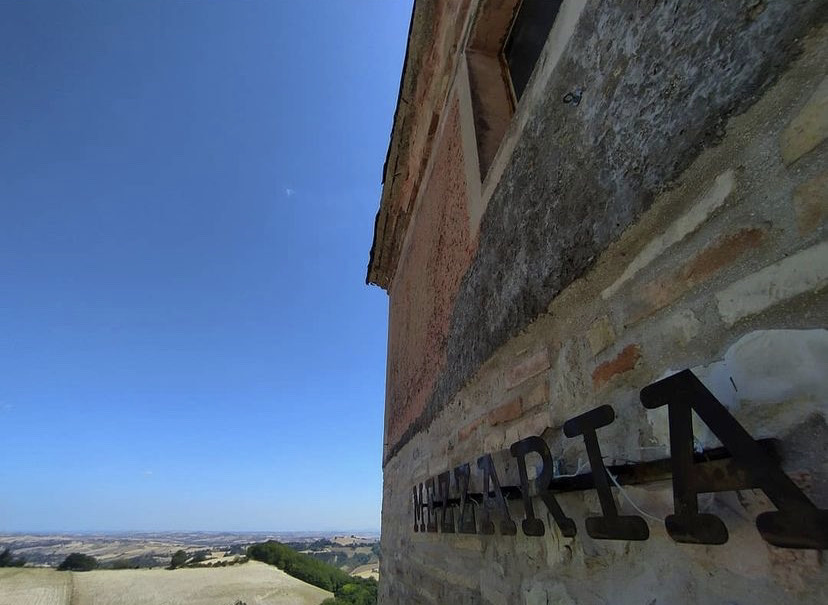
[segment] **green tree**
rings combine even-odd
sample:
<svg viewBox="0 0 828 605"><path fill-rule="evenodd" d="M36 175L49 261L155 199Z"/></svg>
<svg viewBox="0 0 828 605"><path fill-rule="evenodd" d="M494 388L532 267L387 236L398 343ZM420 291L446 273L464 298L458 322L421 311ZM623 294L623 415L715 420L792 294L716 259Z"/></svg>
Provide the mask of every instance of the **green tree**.
<svg viewBox="0 0 828 605"><path fill-rule="evenodd" d="M200 563L205 561L208 559L209 551L199 551L193 556L192 563Z"/></svg>
<svg viewBox="0 0 828 605"><path fill-rule="evenodd" d="M90 571L95 569L98 567L98 563L94 556L78 553L72 553L67 556L57 569L61 571Z"/></svg>
<svg viewBox="0 0 828 605"><path fill-rule="evenodd" d="M372 579L365 579L351 576L345 572L313 557L300 553L281 543L272 540L267 542L251 545L248 549L248 556L252 559L261 561L276 566L290 575L308 583L334 593L335 598L327 600L326 603L337 605L375 605L377 598L377 582Z"/></svg>
<svg viewBox="0 0 828 605"><path fill-rule="evenodd" d="M168 569L174 569L178 568L182 566L187 562L188 557L187 553L183 550L178 550L172 555L170 564Z"/></svg>

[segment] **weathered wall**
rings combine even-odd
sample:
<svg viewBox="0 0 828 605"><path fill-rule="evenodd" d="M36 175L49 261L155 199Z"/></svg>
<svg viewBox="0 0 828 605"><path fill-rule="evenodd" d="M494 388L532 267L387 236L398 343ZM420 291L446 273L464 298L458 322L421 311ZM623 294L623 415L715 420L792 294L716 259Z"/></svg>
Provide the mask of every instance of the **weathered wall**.
<svg viewBox="0 0 828 605"><path fill-rule="evenodd" d="M469 0L431 0L418 3L412 19L404 70L401 80L398 103L394 118L394 128L383 172L383 188L381 205L375 221L374 239L370 254L367 281L388 289L399 263L399 258L405 235L433 148L433 138L446 102L451 79L444 75L452 72L459 57L457 50L468 13Z"/></svg>
<svg viewBox="0 0 828 605"><path fill-rule="evenodd" d="M810 1L757 3L745 2L707 3L653 2L646 11L640 3L588 2L565 54L560 59L540 103L530 107L528 123L489 202L481 225L479 250L465 276L452 313L445 365L425 410L401 441L390 445L392 452L418 431L427 428L434 414L443 408L493 352L545 310L555 296L592 266L599 254L647 209L658 192L675 186L688 163L705 147L717 144L726 131L727 117L748 107L799 49L798 40L814 22L823 19L827 3ZM562 97L579 87L585 90L580 105L563 104Z"/></svg>
<svg viewBox="0 0 828 605"><path fill-rule="evenodd" d="M500 452L495 461L503 483L518 483L506 447L523 437L542 434L566 474L583 468L586 458L581 438L567 439L560 430L564 421L604 403L614 406L617 421L599 432L606 462L663 458L669 455L665 410L646 411L639 401L640 388L675 371L691 367L753 436L781 439L782 467L818 506L828 507L828 379L828 143L828 28L822 25L826 2L662 3L588 3L538 105L525 108L529 117L487 205L476 242L470 235L468 173L463 171L462 119L453 95L440 125L434 165L414 212L392 287L383 508L381 588L382 603L820 603L828 601L828 577L820 551L779 549L764 542L753 524L758 513L773 508L760 490L705 495L703 508L721 517L730 531L729 543L719 546L678 545L667 535L661 520L673 510L671 486L663 481L625 491L649 517L650 540L639 542L594 541L584 530L583 519L600 510L594 490L560 495L560 503L579 526L575 538L562 537L541 504L535 505L548 530L544 537L492 536L413 532L413 485L470 461L476 490L483 490L473 464L483 453ZM565 93L582 85L586 91L579 106L560 103ZM717 444L701 424L695 432L703 447ZM636 514L629 502L616 492L622 514ZM519 503L511 516L522 519Z"/></svg>
<svg viewBox="0 0 828 605"><path fill-rule="evenodd" d="M444 128L435 143L435 161L410 227L409 240L390 294L388 376L386 424L386 444L397 443L405 430L423 413L438 376L444 367L450 316L463 272L468 267L473 249L468 226L469 220L458 102L452 98Z"/></svg>

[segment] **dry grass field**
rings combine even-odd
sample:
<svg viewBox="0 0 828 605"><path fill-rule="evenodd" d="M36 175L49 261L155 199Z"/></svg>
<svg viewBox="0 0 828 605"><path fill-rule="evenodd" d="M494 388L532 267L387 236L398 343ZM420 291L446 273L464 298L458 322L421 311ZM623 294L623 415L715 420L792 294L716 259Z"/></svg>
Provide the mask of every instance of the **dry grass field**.
<svg viewBox="0 0 828 605"><path fill-rule="evenodd" d="M72 585L71 573L65 572L59 572L49 569L15 568L2 568L0 572L0 605L69 605L71 599Z"/></svg>
<svg viewBox="0 0 828 605"><path fill-rule="evenodd" d="M363 578L372 578L375 580L379 581L379 563L375 562L357 567L350 572L352 576Z"/></svg>
<svg viewBox="0 0 828 605"><path fill-rule="evenodd" d="M49 569L16 568L0 569L0 605L232 605L239 599L250 605L317 605L333 594L302 582L273 567L256 561L231 567L207 569L149 570L103 570L88 572L59 572Z"/></svg>

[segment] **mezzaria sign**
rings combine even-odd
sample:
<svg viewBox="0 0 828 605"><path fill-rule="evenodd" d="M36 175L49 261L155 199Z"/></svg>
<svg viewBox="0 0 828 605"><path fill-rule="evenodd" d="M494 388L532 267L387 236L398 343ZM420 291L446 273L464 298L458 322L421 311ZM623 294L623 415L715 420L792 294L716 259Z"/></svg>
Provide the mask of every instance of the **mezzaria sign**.
<svg viewBox="0 0 828 605"><path fill-rule="evenodd" d="M510 452L517 462L520 486L501 486L491 453L477 458L477 468L482 472L482 493L469 492L471 471L469 462L414 486L414 532L494 534L496 521L501 535L516 535L517 529L506 500L521 500L523 508L522 531L527 536L544 536L546 526L536 514L534 501L540 499L564 537L576 536L576 525L560 506L555 494L570 491L596 489L602 515L585 518L586 531L592 538L615 540L647 540L650 532L642 516L619 515L611 490L609 470L625 483L642 483L672 477L674 512L665 519L666 532L677 542L709 545L724 544L728 539L728 529L717 515L699 512L698 494L747 489L761 489L778 510L761 513L756 520L757 529L765 541L784 548L828 549L828 510L817 508L782 469L765 441L756 441L689 369L645 387L639 395L645 409L668 408L671 459L607 468L603 463L597 430L614 422L614 410L606 404L569 420L562 426L566 437L582 437L592 472L568 478L555 478L554 461L545 440L534 435L511 444ZM725 446L701 455L695 453L691 413L695 412ZM528 481L526 458L531 452L540 456L541 466L536 479Z"/></svg>

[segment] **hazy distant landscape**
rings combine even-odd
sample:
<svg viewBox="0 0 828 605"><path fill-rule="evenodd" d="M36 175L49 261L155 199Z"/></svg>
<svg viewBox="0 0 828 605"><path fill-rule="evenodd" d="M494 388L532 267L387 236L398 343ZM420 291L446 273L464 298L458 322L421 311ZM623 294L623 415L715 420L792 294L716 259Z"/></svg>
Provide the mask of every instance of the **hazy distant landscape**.
<svg viewBox="0 0 828 605"><path fill-rule="evenodd" d="M207 532L119 532L115 533L62 533L48 534L20 533L0 534L0 550L8 547L17 555L26 559L27 565L57 567L70 553L77 552L94 556L104 568L116 561L131 561L134 567L149 568L167 566L173 553L182 549L191 553L210 552L209 560L213 561L223 553L225 557L243 555L248 545L273 539L292 545L301 551L314 551L323 560L348 571L356 567L371 563L371 556L365 559L379 539L379 532L362 532L358 534L327 532L255 532L241 533Z"/></svg>
<svg viewBox="0 0 828 605"><path fill-rule="evenodd" d="M276 540L284 547L330 566L341 577L378 579L379 546L377 533L341 534L317 532L257 533L177 532L173 533L59 534L0 534L0 551L7 548L17 557L25 559L25 566L0 569L0 605L76 605L167 604L232 605L236 603L317 605L334 596L331 592L301 580L270 564L247 560L248 546ZM92 571L59 571L55 570L72 552L95 557L98 568ZM169 569L174 555L178 558L177 569Z"/></svg>

